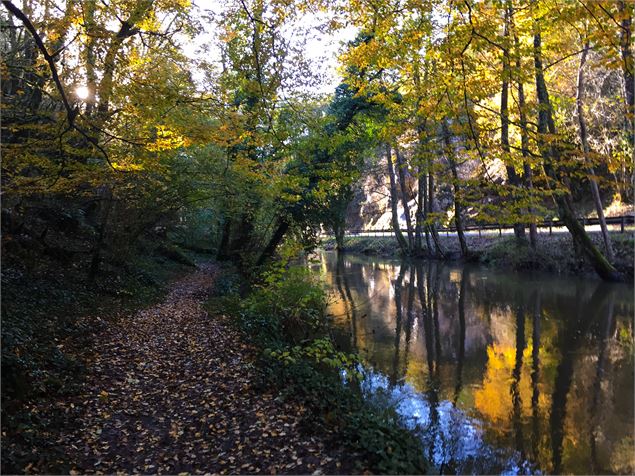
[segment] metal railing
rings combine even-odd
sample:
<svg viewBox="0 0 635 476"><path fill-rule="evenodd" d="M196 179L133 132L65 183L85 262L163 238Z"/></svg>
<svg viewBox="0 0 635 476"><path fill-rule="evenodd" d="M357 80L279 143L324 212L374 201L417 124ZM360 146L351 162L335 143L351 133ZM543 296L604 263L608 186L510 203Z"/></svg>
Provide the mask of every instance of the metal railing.
<svg viewBox="0 0 635 476"><path fill-rule="evenodd" d="M496 223L494 224L484 224L468 225L463 227L463 232L478 232L479 236L485 231L498 231L500 237L504 230L512 230L515 224L506 224ZM392 236L395 232L391 229L367 230L359 230L355 229L345 231L345 236L366 236L385 237ZM624 215L626 216L610 217L605 218L607 225L619 226L621 234L626 231L626 226L635 224L635 215ZM549 234L553 234L553 229L565 227L565 223L561 220L546 220L535 224L538 229L549 230ZM580 218L579 220L583 227L598 225L600 224L599 218ZM452 233L456 232L456 226L449 226L447 227L437 227L438 233ZM407 229L401 229L402 233L407 233ZM524 227L528 228L529 224Z"/></svg>

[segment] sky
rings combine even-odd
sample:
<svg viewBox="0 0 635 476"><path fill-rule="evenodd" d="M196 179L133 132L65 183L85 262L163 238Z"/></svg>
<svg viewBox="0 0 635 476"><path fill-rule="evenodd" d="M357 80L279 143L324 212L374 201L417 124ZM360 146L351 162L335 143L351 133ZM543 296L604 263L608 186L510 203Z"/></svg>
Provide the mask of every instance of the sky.
<svg viewBox="0 0 635 476"><path fill-rule="evenodd" d="M332 94L335 88L341 81L337 71L338 62L337 57L344 44L354 38L357 32L357 28L350 26L334 31L321 31L317 28L326 18L325 14L307 12L300 18L295 26L283 32L284 37L290 41L297 41L300 30L308 31L304 51L305 55L320 78L308 87L310 94ZM199 59L220 63L220 51L209 47L214 41L214 25L208 21L202 20L201 21L204 31L196 37L182 42L183 53L194 60ZM193 8L200 13L201 20L210 15L219 14L226 8L226 3L221 0L193 0ZM202 81L204 74L202 70L194 75L195 81ZM207 46L207 50L203 50L202 46Z"/></svg>

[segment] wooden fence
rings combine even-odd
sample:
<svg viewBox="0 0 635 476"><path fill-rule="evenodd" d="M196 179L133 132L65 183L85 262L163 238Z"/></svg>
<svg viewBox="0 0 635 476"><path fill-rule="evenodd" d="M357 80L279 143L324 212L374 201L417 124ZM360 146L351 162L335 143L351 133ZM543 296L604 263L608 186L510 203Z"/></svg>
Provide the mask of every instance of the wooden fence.
<svg viewBox="0 0 635 476"><path fill-rule="evenodd" d="M501 237L503 230L513 229L514 224L503 224L497 223L495 224L488 224L470 225L463 227L464 232L477 231L480 237L483 231L498 231ZM373 236L377 237L392 236L394 232L392 229L382 229L378 230L347 230L344 236ZM624 233L627 225L631 225L635 224L635 215L626 215L615 217L606 217L606 225L616 225L620 227L620 232ZM537 229L549 230L549 234L552 234L554 228L561 228L566 226L562 220L545 220L544 222L536 223ZM588 226L599 225L599 218L580 218L579 221L584 227ZM449 233L456 232L456 226L450 226L448 227L441 227L437 228L439 233ZM406 229L400 229L404 234L408 233Z"/></svg>

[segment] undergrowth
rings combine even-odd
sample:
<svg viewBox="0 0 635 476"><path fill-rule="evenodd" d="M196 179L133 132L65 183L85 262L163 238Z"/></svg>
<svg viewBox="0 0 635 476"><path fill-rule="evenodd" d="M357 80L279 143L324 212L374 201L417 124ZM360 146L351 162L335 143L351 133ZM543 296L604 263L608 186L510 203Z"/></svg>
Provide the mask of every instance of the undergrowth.
<svg viewBox="0 0 635 476"><path fill-rule="evenodd" d="M518 270L542 270L557 271L556 267L557 263L552 262L551 257L538 250L533 250L526 241L520 241L513 237L511 238L504 238L496 241L481 254L480 259L482 263L497 267Z"/></svg>
<svg viewBox="0 0 635 476"><path fill-rule="evenodd" d="M344 445L352 455L356 455L349 469L355 472L369 471L382 474L419 474L427 472L421 443L415 434L405 429L394 409L383 407L363 397L360 388L360 363L357 356L337 351L329 335L324 289L308 269L297 267L287 267L279 264L265 274L246 296L240 297L237 275L227 268L217 281L223 289L218 288L208 304L211 312L222 312L235 317L246 338L260 350L258 366L261 386L277 389L280 399L292 399L311 409L309 420L305 422L310 431L328 435L334 445Z"/></svg>
<svg viewBox="0 0 635 476"><path fill-rule="evenodd" d="M393 256L399 256L400 250L394 237L362 237L344 237L344 252L358 253L370 255ZM335 239L329 238L322 243L323 247L328 250L335 249L336 244Z"/></svg>
<svg viewBox="0 0 635 476"><path fill-rule="evenodd" d="M157 300L164 293L164 284L191 268L158 254L138 254L123 264L104 263L97 279L92 284L86 281L86 268L79 263L64 265L55 260L38 259L3 259L2 275L2 474L26 473L31 463L44 461L51 472L64 469L65 459L60 446L54 443L57 429L68 424L77 408L55 407L52 403L57 399L77 393L85 370L83 363L93 345L91 336L109 320L143 307Z"/></svg>

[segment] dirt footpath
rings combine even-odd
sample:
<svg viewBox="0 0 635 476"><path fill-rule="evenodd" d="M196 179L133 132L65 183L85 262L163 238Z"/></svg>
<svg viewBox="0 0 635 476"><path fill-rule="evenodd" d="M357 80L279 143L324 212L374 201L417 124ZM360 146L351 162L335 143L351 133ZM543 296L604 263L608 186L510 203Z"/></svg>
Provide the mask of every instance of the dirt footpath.
<svg viewBox="0 0 635 476"><path fill-rule="evenodd" d="M296 405L274 400L275 395L259 393L252 385L256 373L250 362L251 351L242 341L239 334L219 318L209 316L202 306L214 282L215 267L206 265L174 284L164 302L108 326L95 337L96 348L88 365L88 375L82 393L71 405L79 406L79 416L73 429L63 433L60 443L65 445L74 473L204 473L301 474L341 472L341 455L329 455L321 438L301 432L300 423L304 410Z"/></svg>

